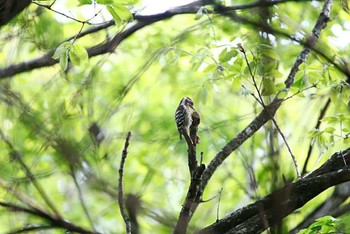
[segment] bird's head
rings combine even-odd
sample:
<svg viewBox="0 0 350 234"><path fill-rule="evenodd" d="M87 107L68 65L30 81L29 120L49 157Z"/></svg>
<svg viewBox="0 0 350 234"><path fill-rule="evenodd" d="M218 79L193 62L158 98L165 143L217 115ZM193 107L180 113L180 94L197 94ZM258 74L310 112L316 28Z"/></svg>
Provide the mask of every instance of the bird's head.
<svg viewBox="0 0 350 234"><path fill-rule="evenodd" d="M184 105L185 106L189 107L194 110L193 104L194 105L193 101L188 97L184 97L181 101L180 104Z"/></svg>

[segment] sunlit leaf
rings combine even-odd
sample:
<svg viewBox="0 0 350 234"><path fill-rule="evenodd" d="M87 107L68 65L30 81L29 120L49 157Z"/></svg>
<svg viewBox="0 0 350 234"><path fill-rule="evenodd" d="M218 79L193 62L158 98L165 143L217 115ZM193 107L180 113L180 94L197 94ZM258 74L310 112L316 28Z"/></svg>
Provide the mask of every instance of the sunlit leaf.
<svg viewBox="0 0 350 234"><path fill-rule="evenodd" d="M232 82L232 87L233 91L238 92L241 88L242 84L242 80L241 77L238 76L234 78Z"/></svg>
<svg viewBox="0 0 350 234"><path fill-rule="evenodd" d="M116 3L127 5L131 5L135 4L139 2L139 0L115 0L115 4Z"/></svg>
<svg viewBox="0 0 350 234"><path fill-rule="evenodd" d="M91 0L78 0L79 2L79 6L89 4L93 3L92 2Z"/></svg>
<svg viewBox="0 0 350 234"><path fill-rule="evenodd" d="M78 66L82 64L85 64L88 60L88 54L85 48L82 46L78 44L74 44L70 47L69 52L69 57L74 65Z"/></svg>
<svg viewBox="0 0 350 234"><path fill-rule="evenodd" d="M114 7L111 5L107 5L106 8L108 11L112 16L114 20L116 25L120 25L122 23L122 19L121 18L118 14Z"/></svg>
<svg viewBox="0 0 350 234"><path fill-rule="evenodd" d="M219 61L222 63L229 61L238 54L237 50L229 50L225 48L220 54L219 57Z"/></svg>
<svg viewBox="0 0 350 234"><path fill-rule="evenodd" d="M280 60L280 56L276 53L275 49L271 46L270 45L262 44L261 47L261 53L265 56L276 60Z"/></svg>
<svg viewBox="0 0 350 234"><path fill-rule="evenodd" d="M119 4L115 3L111 5L114 9L115 12L119 17L122 21L130 21L128 20L132 19L132 15L128 8L121 4ZM113 17L114 19L114 16Z"/></svg>
<svg viewBox="0 0 350 234"><path fill-rule="evenodd" d="M263 88L262 95L266 96L271 95L276 93L277 91L276 87L273 81L269 79L264 79L262 85L263 83Z"/></svg>
<svg viewBox="0 0 350 234"><path fill-rule="evenodd" d="M65 71L67 69L68 63L68 55L67 51L65 51L61 53L60 56L59 60L60 68L63 70L61 71Z"/></svg>
<svg viewBox="0 0 350 234"><path fill-rule="evenodd" d="M71 44L70 42L65 42L61 44L60 44L55 51L53 56L51 57L54 59L58 59L60 58L62 54L66 52L68 48Z"/></svg>
<svg viewBox="0 0 350 234"><path fill-rule="evenodd" d="M328 133L332 133L336 130L335 129L334 127L327 127L327 129L326 127L324 131Z"/></svg>

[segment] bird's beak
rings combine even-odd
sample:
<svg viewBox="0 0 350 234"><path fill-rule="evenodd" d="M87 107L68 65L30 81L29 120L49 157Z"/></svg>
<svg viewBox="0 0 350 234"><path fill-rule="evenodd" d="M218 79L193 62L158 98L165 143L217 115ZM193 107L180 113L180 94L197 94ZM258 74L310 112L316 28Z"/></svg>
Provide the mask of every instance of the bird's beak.
<svg viewBox="0 0 350 234"><path fill-rule="evenodd" d="M190 108L193 110L195 110L193 106L194 105L190 105Z"/></svg>

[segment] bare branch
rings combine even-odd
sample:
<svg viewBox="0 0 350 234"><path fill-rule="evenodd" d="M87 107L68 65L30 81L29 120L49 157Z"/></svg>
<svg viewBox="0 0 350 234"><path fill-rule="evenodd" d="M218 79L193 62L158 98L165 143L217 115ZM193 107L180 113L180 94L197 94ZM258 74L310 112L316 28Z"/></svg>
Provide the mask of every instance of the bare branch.
<svg viewBox="0 0 350 234"><path fill-rule="evenodd" d="M127 156L129 143L131 136L131 132L128 132L125 142L124 148L122 152L122 156L121 158L119 171L118 186L118 201L120 212L123 218L126 225L126 232L127 234L131 234L131 223L130 219L127 214L125 210L123 195L123 178L125 161Z"/></svg>
<svg viewBox="0 0 350 234"><path fill-rule="evenodd" d="M60 15L77 22L83 24L96 25L90 22L89 21L96 17L99 13L97 13L92 17L90 19L84 20L80 20L66 14L56 10L52 8L52 7L55 2L55 1L49 5L42 4L38 2L34 1L32 1L32 3L38 5L40 7L45 8L55 13Z"/></svg>
<svg viewBox="0 0 350 234"><path fill-rule="evenodd" d="M87 218L90 225L92 229L92 230L96 231L95 228L94 223L92 219L88 209L85 202L81 188L77 179L73 168L71 166L71 175L73 179L75 185L77 189L79 200L85 214L86 218Z"/></svg>
<svg viewBox="0 0 350 234"><path fill-rule="evenodd" d="M289 145L287 140L274 117L270 120L272 120L276 128L283 140L291 156L292 160L293 161L296 172L298 179L302 178L301 177L301 176L298 164L296 158L293 153Z"/></svg>

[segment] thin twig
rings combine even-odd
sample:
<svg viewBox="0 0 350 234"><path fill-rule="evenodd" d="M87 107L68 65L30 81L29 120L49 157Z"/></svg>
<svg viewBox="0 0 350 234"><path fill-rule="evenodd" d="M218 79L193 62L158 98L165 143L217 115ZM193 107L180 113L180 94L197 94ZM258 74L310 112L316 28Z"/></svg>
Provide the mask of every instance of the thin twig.
<svg viewBox="0 0 350 234"><path fill-rule="evenodd" d="M79 200L80 202L86 217L87 218L90 225L92 229L92 230L96 231L95 226L85 202L82 191L77 179L73 168L71 166L71 175L73 179L75 185L77 189L78 193Z"/></svg>
<svg viewBox="0 0 350 234"><path fill-rule="evenodd" d="M249 72L253 81L253 86L255 87L256 91L258 94L260 102L259 102L264 108L265 106L265 105L259 89L255 79L255 76L252 70L246 54L246 52L242 45L240 44L238 44L238 49L243 53L246 64L248 67Z"/></svg>
<svg viewBox="0 0 350 234"><path fill-rule="evenodd" d="M123 218L126 225L126 232L127 234L131 234L131 222L129 217L126 212L124 204L123 193L123 178L125 161L128 153L128 149L129 143L131 136L131 132L128 132L125 142L124 148L122 152L122 157L120 163L119 173L118 186L118 201L120 212Z"/></svg>
<svg viewBox="0 0 350 234"><path fill-rule="evenodd" d="M53 3L49 5L43 4L33 1L31 2L39 6L47 9L55 13L63 16L67 18L77 22L79 23L93 25L96 25L90 22L89 21L96 17L99 13L94 14L94 16L89 19L85 20L80 20L66 14L56 10L52 8L54 1Z"/></svg>
<svg viewBox="0 0 350 234"><path fill-rule="evenodd" d="M219 192L219 196L218 200L217 211L216 213L218 214L216 214L217 216L216 222L217 221L219 220L219 215L220 205L221 197L223 189L222 187Z"/></svg>
<svg viewBox="0 0 350 234"><path fill-rule="evenodd" d="M318 130L321 124L321 121L325 115L330 105L331 101L331 100L329 97L326 103L322 109L317 120L316 127L313 129ZM314 142L312 141L311 140L307 154L307 156L304 162L304 167L303 165L302 173L303 175L306 174L307 166L313 150Z"/></svg>
<svg viewBox="0 0 350 234"><path fill-rule="evenodd" d="M277 130L281 136L290 154L294 164L297 175L300 180L301 176L298 164L296 158L293 153L286 139L286 138L281 130L274 117L270 120L272 120Z"/></svg>

